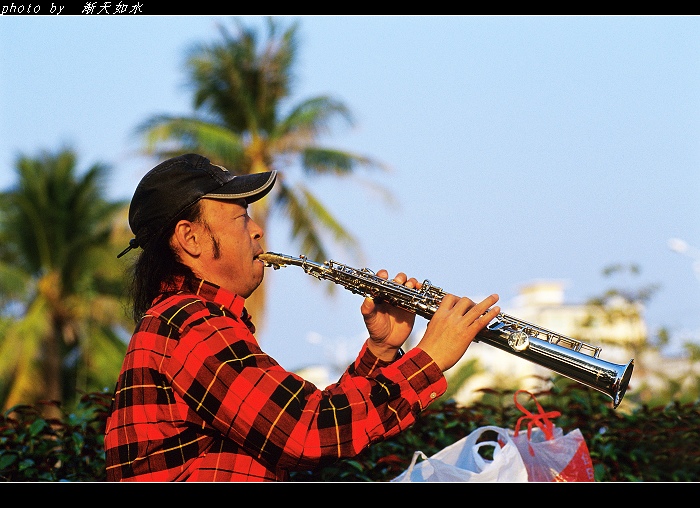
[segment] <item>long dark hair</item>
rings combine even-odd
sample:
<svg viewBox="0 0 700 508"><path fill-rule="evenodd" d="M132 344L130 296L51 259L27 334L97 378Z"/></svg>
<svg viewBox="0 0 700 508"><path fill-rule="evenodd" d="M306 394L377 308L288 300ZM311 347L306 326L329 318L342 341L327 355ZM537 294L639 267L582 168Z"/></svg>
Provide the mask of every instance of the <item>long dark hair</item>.
<svg viewBox="0 0 700 508"><path fill-rule="evenodd" d="M179 261L176 253L170 244L174 225L181 220L188 220L192 222L199 222L201 215L201 203L198 201L186 209L151 239L146 244L131 268L131 274L129 292L133 307L132 314L134 321L138 323L157 297L162 295L166 296L170 293L165 288L172 287L176 280L183 279L184 283L183 287L192 291L196 288L195 275L190 268Z"/></svg>

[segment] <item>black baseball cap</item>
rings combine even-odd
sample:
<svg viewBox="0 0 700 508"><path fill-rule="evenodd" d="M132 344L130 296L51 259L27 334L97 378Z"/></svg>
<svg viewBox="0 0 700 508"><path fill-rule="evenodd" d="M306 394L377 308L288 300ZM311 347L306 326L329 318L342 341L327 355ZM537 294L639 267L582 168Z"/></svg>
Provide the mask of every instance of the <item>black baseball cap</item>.
<svg viewBox="0 0 700 508"><path fill-rule="evenodd" d="M158 234L186 209L204 197L219 199L245 199L249 204L262 198L269 193L275 183L277 171L239 175L234 174L225 168L212 163L206 157L196 154L190 153L165 160L149 171L142 179L135 190L129 209L129 225L135 237L129 242L129 246L119 254L118 258L135 248L145 246L149 240Z"/></svg>

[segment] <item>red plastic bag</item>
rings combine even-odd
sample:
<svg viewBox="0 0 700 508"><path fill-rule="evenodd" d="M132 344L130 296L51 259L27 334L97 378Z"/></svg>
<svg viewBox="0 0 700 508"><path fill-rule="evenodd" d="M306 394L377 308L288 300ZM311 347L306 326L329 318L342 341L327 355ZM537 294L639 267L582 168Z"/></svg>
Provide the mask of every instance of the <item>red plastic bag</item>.
<svg viewBox="0 0 700 508"><path fill-rule="evenodd" d="M532 393L525 390L517 390L514 395L515 405L526 415L518 419L513 435L513 439L520 453L527 470L529 482L595 482L592 462L586 442L580 430L576 429L564 435L563 430L555 426L551 419L561 415L559 411L545 412ZM517 398L520 393L528 394L537 405L538 413L533 414L518 402ZM528 418L527 433L520 433L521 423Z"/></svg>

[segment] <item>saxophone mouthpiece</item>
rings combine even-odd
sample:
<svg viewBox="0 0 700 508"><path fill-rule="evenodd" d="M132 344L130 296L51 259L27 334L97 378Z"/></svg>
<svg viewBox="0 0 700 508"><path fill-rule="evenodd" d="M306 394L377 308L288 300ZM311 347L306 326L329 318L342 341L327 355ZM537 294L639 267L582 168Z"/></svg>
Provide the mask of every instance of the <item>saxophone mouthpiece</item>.
<svg viewBox="0 0 700 508"><path fill-rule="evenodd" d="M271 267L276 270L290 263L291 257L272 252L267 252L262 254L257 257L264 262L266 267Z"/></svg>

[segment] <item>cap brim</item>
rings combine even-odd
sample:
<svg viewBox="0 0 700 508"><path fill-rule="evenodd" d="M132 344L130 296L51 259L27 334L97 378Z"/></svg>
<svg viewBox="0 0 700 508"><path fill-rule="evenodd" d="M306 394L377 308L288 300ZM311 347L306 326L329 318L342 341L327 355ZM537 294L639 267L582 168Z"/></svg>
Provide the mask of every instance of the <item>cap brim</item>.
<svg viewBox="0 0 700 508"><path fill-rule="evenodd" d="M268 194L273 187L277 176L277 171L274 170L269 172L238 175L213 192L205 194L203 198L226 199L245 199L248 204L256 201Z"/></svg>

